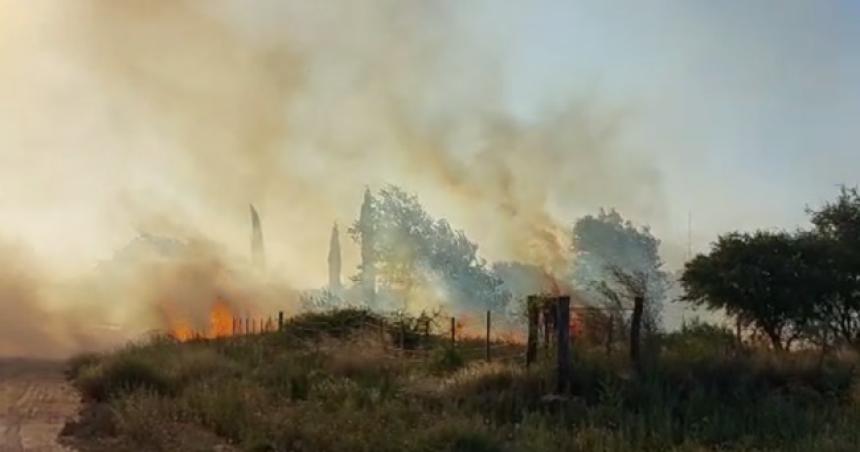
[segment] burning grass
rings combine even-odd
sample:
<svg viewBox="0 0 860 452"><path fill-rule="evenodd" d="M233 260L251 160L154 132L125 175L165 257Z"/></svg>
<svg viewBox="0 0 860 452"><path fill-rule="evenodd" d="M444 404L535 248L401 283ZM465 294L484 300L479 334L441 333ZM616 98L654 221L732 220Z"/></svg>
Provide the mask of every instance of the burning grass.
<svg viewBox="0 0 860 452"><path fill-rule="evenodd" d="M284 332L185 342L158 339L102 356L78 359L69 375L90 401L88 409L103 415L86 417L68 440L84 451L129 450L212 450L331 451L562 451L854 450L860 437L855 427L860 420L853 373L855 358L818 360L802 354L777 356L757 353L716 353L723 344L702 342L702 338L669 337L660 359L641 380L633 378L620 358L603 356L601 347L575 349L572 394L564 397L551 396L553 371L544 361L525 372L520 362L499 360L489 363L468 354L468 340L452 348L440 338L407 353L378 331L397 331L386 320L369 313L337 312L295 318ZM703 350L714 359L700 359Z"/></svg>

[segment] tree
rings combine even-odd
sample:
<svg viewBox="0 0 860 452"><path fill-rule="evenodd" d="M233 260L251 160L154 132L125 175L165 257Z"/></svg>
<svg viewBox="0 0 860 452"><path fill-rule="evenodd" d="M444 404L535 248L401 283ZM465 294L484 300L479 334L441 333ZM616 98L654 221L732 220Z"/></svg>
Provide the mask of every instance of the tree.
<svg viewBox="0 0 860 452"><path fill-rule="evenodd" d="M376 296L376 239L377 217L374 207L375 201L368 187L366 188L364 194L359 218L348 231L352 237L361 246L361 260L355 280L359 283L364 301L371 306L375 306Z"/></svg>
<svg viewBox="0 0 860 452"><path fill-rule="evenodd" d="M578 220L573 227L572 249L575 257L572 275L575 285L590 299L615 312L616 317L621 319L626 308L640 295L644 300L643 319L645 328L653 332L659 324L659 313L668 284L668 279L658 252L660 241L652 235L647 227L638 228L613 209L608 212L601 210L597 216L587 216Z"/></svg>
<svg viewBox="0 0 860 452"><path fill-rule="evenodd" d="M487 269L486 262L477 255L478 246L469 240L462 231L454 230L445 219L435 220L424 210L416 197L395 186L386 186L374 196L366 192L361 217L351 231L353 237L361 240L363 256L372 256L375 275L381 288L401 299L405 304L420 291L423 296L437 296L441 299L463 307L498 309L506 302L505 292L500 289L501 282ZM362 271L366 273L370 267L363 261ZM371 231L373 240L367 241L368 234L360 231Z"/></svg>
<svg viewBox="0 0 860 452"><path fill-rule="evenodd" d="M250 205L250 212L252 223L251 250L252 260L253 266L259 270L265 269L265 256L263 236L260 218L258 212L253 205Z"/></svg>
<svg viewBox="0 0 860 452"><path fill-rule="evenodd" d="M809 240L808 248L815 251L816 267L819 271L817 277L819 281L827 281L816 286L830 288L829 292L821 297L826 298L826 302L818 303L817 320L832 333L833 337L847 343L856 344L860 338L860 196L857 189L842 187L839 195L834 202L827 203L818 210L807 209L815 228L813 232L816 241Z"/></svg>
<svg viewBox="0 0 860 452"><path fill-rule="evenodd" d="M781 350L788 349L807 329L822 301L821 290L826 284L820 278L820 274L813 264L815 253L820 252L820 243L812 235L759 231L752 234L734 232L720 237L708 255L700 255L687 263L681 281L686 291L685 300L714 309L723 309L729 314L749 319L756 328L766 335L775 349Z"/></svg>
<svg viewBox="0 0 860 452"><path fill-rule="evenodd" d="M341 252L339 238L339 233L337 224L335 223L332 228L330 240L330 246L328 258L329 272L329 290L336 293L340 292L342 288L341 281Z"/></svg>

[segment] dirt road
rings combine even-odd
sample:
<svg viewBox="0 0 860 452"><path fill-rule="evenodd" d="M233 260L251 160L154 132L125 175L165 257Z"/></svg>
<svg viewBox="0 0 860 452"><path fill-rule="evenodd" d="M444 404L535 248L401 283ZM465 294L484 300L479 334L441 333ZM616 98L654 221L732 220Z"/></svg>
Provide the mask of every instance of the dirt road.
<svg viewBox="0 0 860 452"><path fill-rule="evenodd" d="M75 392L66 382L62 373L62 363L44 361L0 359L0 452L36 451L41 452L68 451L57 443L56 439L66 420L76 413L79 401Z"/></svg>

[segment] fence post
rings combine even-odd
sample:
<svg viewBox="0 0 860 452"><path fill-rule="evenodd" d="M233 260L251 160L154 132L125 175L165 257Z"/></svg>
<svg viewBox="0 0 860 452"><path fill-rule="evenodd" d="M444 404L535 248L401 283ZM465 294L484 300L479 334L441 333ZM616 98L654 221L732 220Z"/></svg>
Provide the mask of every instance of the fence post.
<svg viewBox="0 0 860 452"><path fill-rule="evenodd" d="M560 394L564 393L567 389L570 378L570 296L562 296L557 298L556 305L556 327L558 343L557 344L557 369L558 373L557 392Z"/></svg>
<svg viewBox="0 0 860 452"><path fill-rule="evenodd" d="M278 331L282 331L284 326L284 313L283 311L279 311L278 316Z"/></svg>
<svg viewBox="0 0 860 452"><path fill-rule="evenodd" d="M455 317L451 317L451 343L452 347L456 345L456 322Z"/></svg>
<svg viewBox="0 0 860 452"><path fill-rule="evenodd" d="M246 335L250 334L250 330L249 327L250 323L250 319L251 318L247 317L245 319L245 332L244 330L245 335Z"/></svg>
<svg viewBox="0 0 860 452"><path fill-rule="evenodd" d="M606 351L606 355L610 356L612 352L612 347L614 339L615 316L614 312L610 312L608 320L609 324L607 330Z"/></svg>
<svg viewBox="0 0 860 452"><path fill-rule="evenodd" d="M490 362L491 358L491 311L487 309L486 316L486 348L485 353L486 361Z"/></svg>
<svg viewBox="0 0 860 452"><path fill-rule="evenodd" d="M641 296L636 296L634 299L634 307L631 319L630 334L630 358L637 372L641 373L642 369L640 348L641 338L640 340L645 298Z"/></svg>
<svg viewBox="0 0 860 452"><path fill-rule="evenodd" d="M541 308L543 319L544 347L545 354L547 357L551 356L550 353L553 331L556 326L556 308L555 304L556 300L552 298L545 298L541 300Z"/></svg>
<svg viewBox="0 0 860 452"><path fill-rule="evenodd" d="M526 365L527 369L535 360L537 351L537 345L538 313L537 296L527 296L528 329L526 359Z"/></svg>

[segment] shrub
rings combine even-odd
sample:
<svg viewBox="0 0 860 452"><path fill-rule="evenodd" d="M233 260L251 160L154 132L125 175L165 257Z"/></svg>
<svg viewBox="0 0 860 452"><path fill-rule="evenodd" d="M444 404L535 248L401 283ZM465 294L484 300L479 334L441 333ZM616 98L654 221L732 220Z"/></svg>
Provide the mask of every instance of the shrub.
<svg viewBox="0 0 860 452"><path fill-rule="evenodd" d="M454 419L443 420L426 432L415 449L419 451L434 452L499 452L503 450L502 443L492 435L482 423L470 420Z"/></svg>
<svg viewBox="0 0 860 452"><path fill-rule="evenodd" d="M82 370L87 367L95 365L100 361L101 357L99 354L93 353L82 353L74 356L68 360L65 373L68 378L73 380L77 378Z"/></svg>
<svg viewBox="0 0 860 452"><path fill-rule="evenodd" d="M461 369L465 363L463 356L457 348L449 346L435 349L431 355L429 364L431 371L438 373L449 373Z"/></svg>
<svg viewBox="0 0 860 452"><path fill-rule="evenodd" d="M351 336L357 332L364 330L373 329L377 330L385 325L385 318L367 309L348 308L317 313L313 312L305 313L291 319L285 324L285 332L289 335L305 338L318 338L324 335L341 338Z"/></svg>
<svg viewBox="0 0 860 452"><path fill-rule="evenodd" d="M77 386L85 396L98 401L105 401L122 392L129 392L139 389L149 390L155 393L164 395L173 393L175 388L174 383L162 368L137 356L121 354L98 364L86 366L81 369L75 382Z"/></svg>

